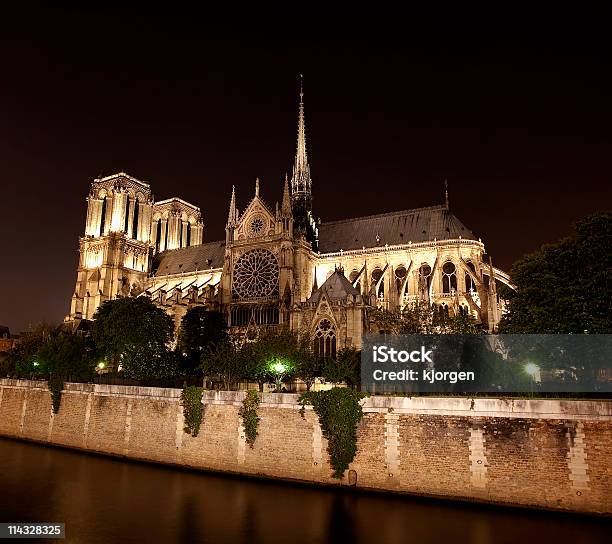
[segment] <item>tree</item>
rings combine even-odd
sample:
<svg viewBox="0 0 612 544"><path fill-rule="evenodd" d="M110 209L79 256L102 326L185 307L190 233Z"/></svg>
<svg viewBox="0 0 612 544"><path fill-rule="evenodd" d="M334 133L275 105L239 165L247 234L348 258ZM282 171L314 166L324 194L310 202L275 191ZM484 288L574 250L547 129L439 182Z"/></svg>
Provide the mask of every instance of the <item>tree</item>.
<svg viewBox="0 0 612 544"><path fill-rule="evenodd" d="M302 333L299 337L295 339L295 344L296 348L292 356L294 361L295 369L295 376L300 379L305 383L307 391L310 391L317 377L323 376L323 361L312 352L311 347L311 338L307 333Z"/></svg>
<svg viewBox="0 0 612 544"><path fill-rule="evenodd" d="M43 375L40 364L37 360L37 354L42 345L50 339L52 335L56 334L57 326L46 323L41 323L32 328L32 330L24 334L17 345L12 348L9 353L9 365L21 376Z"/></svg>
<svg viewBox="0 0 612 544"><path fill-rule="evenodd" d="M121 298L104 302L97 310L92 328L92 335L99 355L106 358L116 370L122 370L126 377L134 379L163 378L176 375L177 371L176 361L169 349L173 336L173 320L162 310L145 297Z"/></svg>
<svg viewBox="0 0 612 544"><path fill-rule="evenodd" d="M404 335L409 334L481 334L482 330L473 317L461 314L453 315L448 315L439 308L433 305L421 304L407 305L401 312L394 312L382 309L370 309L370 318L378 327L382 331L392 334Z"/></svg>
<svg viewBox="0 0 612 544"><path fill-rule="evenodd" d="M573 234L557 243L543 246L538 250L525 256L512 267L511 276L518 289L507 294L508 308L500 323L500 332L507 333L561 334L574 333L608 334L612 332L612 232L612 212L607 211L594 214L577 223Z"/></svg>
<svg viewBox="0 0 612 544"><path fill-rule="evenodd" d="M48 377L58 377L67 381L75 380L90 379L94 373L95 363L93 356L93 347L88 339L80 335L65 331L59 328L40 346L36 354L36 359L40 373Z"/></svg>
<svg viewBox="0 0 612 544"><path fill-rule="evenodd" d="M202 354L206 352L212 345L225 342L228 336L226 323L224 317L220 312L207 310L204 306L197 306L189 309L182 319L180 329L178 341L178 348L183 355L184 359L184 364L188 373L193 373L200 366Z"/></svg>
<svg viewBox="0 0 612 544"><path fill-rule="evenodd" d="M327 380L333 383L345 383L354 389L360 383L361 356L361 352L352 347L342 349L338 352L336 360L331 359L327 359L323 367L323 377Z"/></svg>
<svg viewBox="0 0 612 544"><path fill-rule="evenodd" d="M215 343L211 343L202 355L200 368L204 376L216 376L221 382L224 390L230 390L234 389L237 383L246 378L249 373L249 359L248 350L241 347L238 343L237 339L232 338L228 338L223 341Z"/></svg>

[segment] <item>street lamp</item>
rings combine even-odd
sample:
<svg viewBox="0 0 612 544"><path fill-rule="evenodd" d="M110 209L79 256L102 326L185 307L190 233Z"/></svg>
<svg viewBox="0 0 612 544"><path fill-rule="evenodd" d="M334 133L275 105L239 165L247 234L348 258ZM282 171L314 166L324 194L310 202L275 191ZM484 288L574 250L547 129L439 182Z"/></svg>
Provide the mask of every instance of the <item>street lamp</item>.
<svg viewBox="0 0 612 544"><path fill-rule="evenodd" d="M533 363L529 363L525 365L525 371L530 377L530 385L531 395L533 395L534 389L534 383L536 375L539 375L540 370L539 366Z"/></svg>
<svg viewBox="0 0 612 544"><path fill-rule="evenodd" d="M276 392L280 391L282 380L289 369L288 365L279 360L274 360L276 361L271 362L269 366L270 371L275 375Z"/></svg>

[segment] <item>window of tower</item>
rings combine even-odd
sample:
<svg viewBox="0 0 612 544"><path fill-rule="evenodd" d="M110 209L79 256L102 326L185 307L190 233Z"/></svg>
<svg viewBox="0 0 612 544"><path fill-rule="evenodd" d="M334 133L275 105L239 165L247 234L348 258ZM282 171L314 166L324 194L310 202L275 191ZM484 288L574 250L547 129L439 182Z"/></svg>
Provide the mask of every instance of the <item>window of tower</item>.
<svg viewBox="0 0 612 544"><path fill-rule="evenodd" d="M457 286L456 269L455 265L450 260L444 263L442 268L443 276L442 281L443 293L449 294L457 290Z"/></svg>
<svg viewBox="0 0 612 544"><path fill-rule="evenodd" d="M132 238L134 239L138 239L138 233L139 211L139 201L137 197L134 201L134 210L132 228Z"/></svg>
<svg viewBox="0 0 612 544"><path fill-rule="evenodd" d="M107 198L108 197L104 196L102 202L101 214L100 229L100 236L104 235L105 231L106 218L107 208Z"/></svg>
<svg viewBox="0 0 612 544"><path fill-rule="evenodd" d="M156 229L156 252L159 253L161 242L161 234L162 230L161 225L161 219L158 219Z"/></svg>
<svg viewBox="0 0 612 544"><path fill-rule="evenodd" d="M126 199L126 207L124 221L124 231L127 235L128 232L129 222L130 204L130 200L128 196Z"/></svg>

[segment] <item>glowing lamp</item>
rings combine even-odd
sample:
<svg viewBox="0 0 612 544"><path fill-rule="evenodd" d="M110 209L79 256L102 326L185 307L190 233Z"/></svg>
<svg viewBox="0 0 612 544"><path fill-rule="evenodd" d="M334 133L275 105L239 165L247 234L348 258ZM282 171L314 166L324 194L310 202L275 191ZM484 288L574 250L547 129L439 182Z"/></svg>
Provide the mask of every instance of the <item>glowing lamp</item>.
<svg viewBox="0 0 612 544"><path fill-rule="evenodd" d="M526 373L533 377L534 376L538 373L540 369L539 366L533 363L528 363L530 364L525 365L525 369Z"/></svg>
<svg viewBox="0 0 612 544"><path fill-rule="evenodd" d="M276 373L280 374L284 373L287 369L287 368L284 364L280 362L276 362L272 367L272 371L273 369Z"/></svg>

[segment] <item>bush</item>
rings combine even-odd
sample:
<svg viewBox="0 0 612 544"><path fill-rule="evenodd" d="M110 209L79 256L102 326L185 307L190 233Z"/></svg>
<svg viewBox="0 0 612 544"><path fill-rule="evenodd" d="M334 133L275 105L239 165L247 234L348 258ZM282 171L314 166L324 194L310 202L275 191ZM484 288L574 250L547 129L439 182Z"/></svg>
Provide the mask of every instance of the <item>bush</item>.
<svg viewBox="0 0 612 544"><path fill-rule="evenodd" d="M323 436L329 441L327 449L333 470L333 477L340 479L356 455L357 449L357 436L356 432L357 426L361 420L363 413L360 401L368 394L345 388L332 388L331 390L314 392L307 392L302 394L299 399L303 410L306 405L312 405L319 418Z"/></svg>

